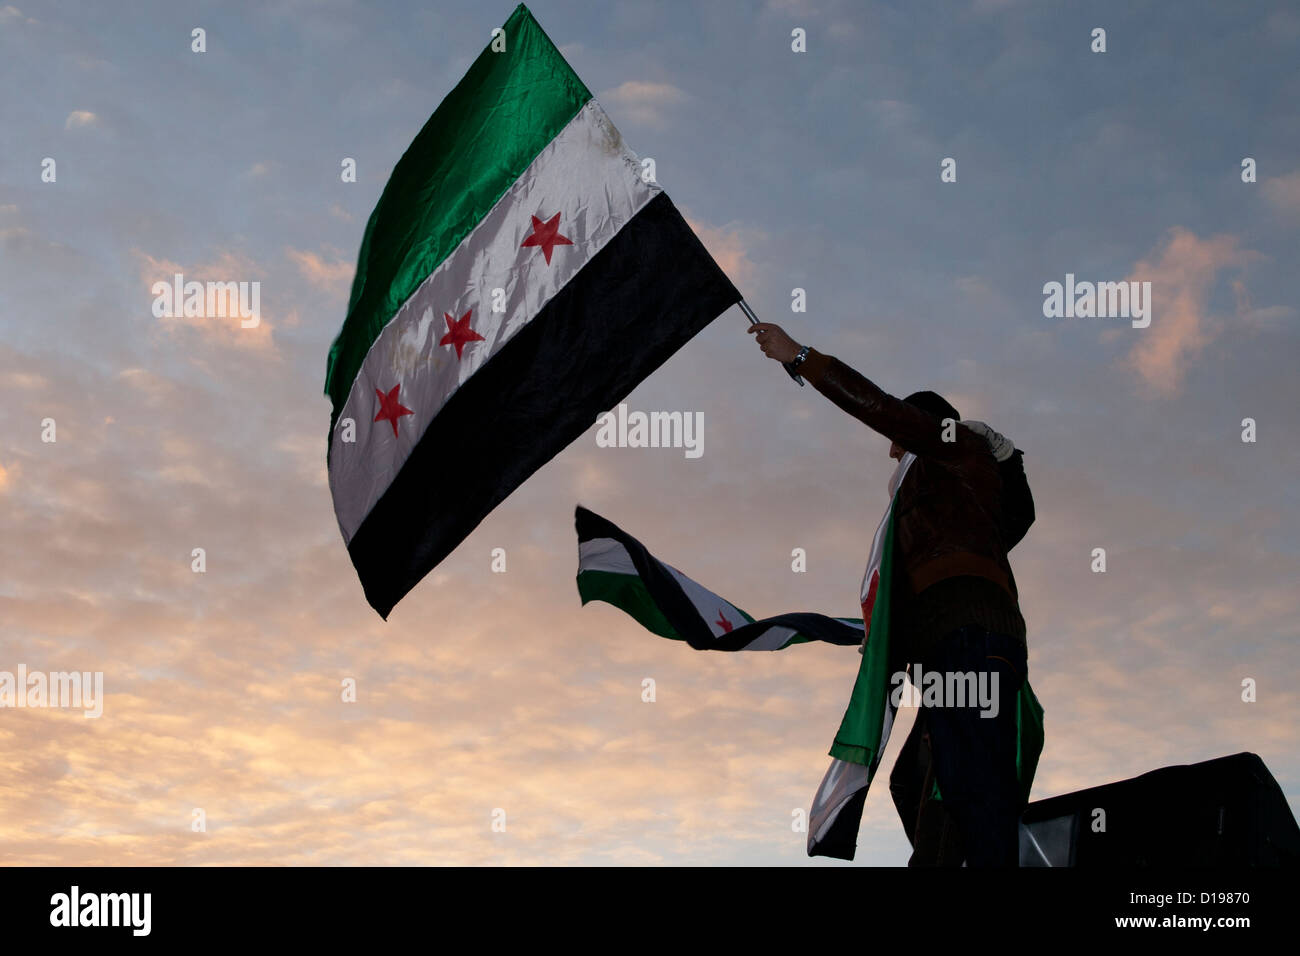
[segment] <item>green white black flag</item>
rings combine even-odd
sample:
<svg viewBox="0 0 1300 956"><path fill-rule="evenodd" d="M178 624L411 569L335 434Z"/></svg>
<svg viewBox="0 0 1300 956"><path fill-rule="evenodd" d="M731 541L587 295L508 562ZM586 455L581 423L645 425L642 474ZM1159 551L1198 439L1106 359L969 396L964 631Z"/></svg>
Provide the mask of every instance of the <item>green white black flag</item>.
<svg viewBox="0 0 1300 956"><path fill-rule="evenodd" d="M424 126L395 169L365 229L345 323L330 350L325 389L332 402L328 474L338 523L369 601L383 616L503 499L740 297L657 183L644 178L642 164L523 4Z"/></svg>

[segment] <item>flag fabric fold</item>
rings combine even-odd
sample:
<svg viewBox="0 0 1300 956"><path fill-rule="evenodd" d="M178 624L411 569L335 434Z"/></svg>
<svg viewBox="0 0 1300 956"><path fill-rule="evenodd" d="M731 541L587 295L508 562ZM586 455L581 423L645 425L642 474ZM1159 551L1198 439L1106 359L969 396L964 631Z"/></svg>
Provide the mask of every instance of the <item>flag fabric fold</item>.
<svg viewBox="0 0 1300 956"><path fill-rule="evenodd" d="M579 545L578 591L583 605L599 599L623 610L658 636L684 641L696 650L779 650L792 644L819 641L841 645L861 645L863 634L862 619L835 618L815 613L792 613L756 620L736 606L653 556L641 543L608 520L579 505L574 516Z"/></svg>
<svg viewBox="0 0 1300 956"><path fill-rule="evenodd" d="M659 185L644 178L641 162L529 12L522 4L436 110L396 166L365 229L346 319L329 352L325 388L332 405L328 451L329 481L339 527L370 603L382 616L461 542L495 506L740 297Z"/></svg>

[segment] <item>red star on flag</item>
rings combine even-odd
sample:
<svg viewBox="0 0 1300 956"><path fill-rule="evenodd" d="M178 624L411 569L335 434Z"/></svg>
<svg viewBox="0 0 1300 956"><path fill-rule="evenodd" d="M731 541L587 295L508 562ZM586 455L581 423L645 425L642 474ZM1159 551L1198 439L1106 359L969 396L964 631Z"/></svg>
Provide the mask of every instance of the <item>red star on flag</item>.
<svg viewBox="0 0 1300 956"><path fill-rule="evenodd" d="M725 633L730 633L733 629L734 625L726 619L721 609L719 609L719 619L713 623L721 627Z"/></svg>
<svg viewBox="0 0 1300 956"><path fill-rule="evenodd" d="M439 345L454 345L458 359L462 357L463 347L469 342L486 340L469 326L472 309L470 309L458 320L448 313L443 313L449 330L440 340Z"/></svg>
<svg viewBox="0 0 1300 956"><path fill-rule="evenodd" d="M878 569L873 572L869 585L868 593L862 604L864 615L864 626L869 634L871 623L871 618L873 611L876 598L879 581L879 571Z"/></svg>
<svg viewBox="0 0 1300 956"><path fill-rule="evenodd" d="M398 418L405 415L412 415L413 411L401 404L398 398L400 387L400 383L385 395L379 388L374 389L381 403L380 410L373 421L388 420L392 426L394 437L398 437Z"/></svg>
<svg viewBox="0 0 1300 956"><path fill-rule="evenodd" d="M558 211L550 220L544 222L536 216L532 216L533 233L523 241L520 247L541 246L546 263L550 264L554 245L568 245L573 244L570 239L559 234L559 222L561 215Z"/></svg>

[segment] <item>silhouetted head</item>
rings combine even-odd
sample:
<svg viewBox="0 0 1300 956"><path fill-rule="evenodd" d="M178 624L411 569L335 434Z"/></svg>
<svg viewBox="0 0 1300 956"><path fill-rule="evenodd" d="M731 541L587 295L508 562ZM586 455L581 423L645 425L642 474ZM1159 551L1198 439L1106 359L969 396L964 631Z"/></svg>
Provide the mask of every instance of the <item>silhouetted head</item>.
<svg viewBox="0 0 1300 956"><path fill-rule="evenodd" d="M904 402L927 412L940 421L949 417L955 421L960 421L961 417L958 411L948 402L943 397L932 391L919 391L913 393L905 398ZM905 450L896 443L891 443L890 457L896 460L901 460Z"/></svg>

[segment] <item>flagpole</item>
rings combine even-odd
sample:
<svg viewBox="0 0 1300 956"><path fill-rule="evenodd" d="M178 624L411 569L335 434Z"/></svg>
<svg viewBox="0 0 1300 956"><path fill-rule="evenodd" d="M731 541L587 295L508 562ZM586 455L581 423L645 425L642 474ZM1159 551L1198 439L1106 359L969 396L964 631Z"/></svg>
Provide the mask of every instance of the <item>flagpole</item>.
<svg viewBox="0 0 1300 956"><path fill-rule="evenodd" d="M738 304L742 311L749 319L752 325L759 324L759 320L747 302L742 298ZM805 384L801 377L795 370L791 363L782 363L784 368L793 380L801 387Z"/></svg>

